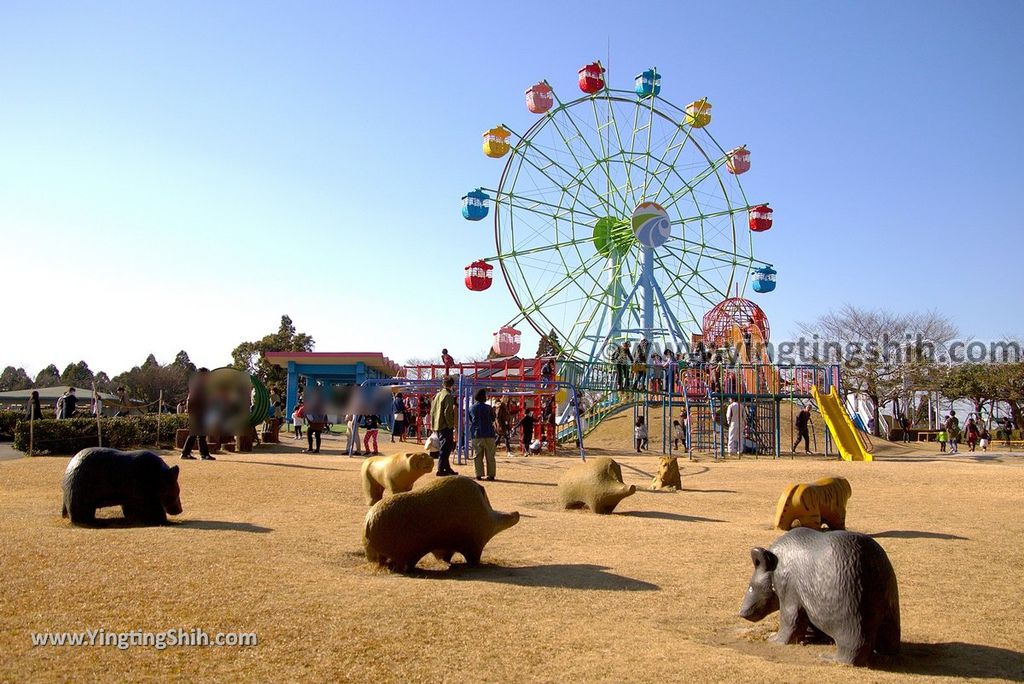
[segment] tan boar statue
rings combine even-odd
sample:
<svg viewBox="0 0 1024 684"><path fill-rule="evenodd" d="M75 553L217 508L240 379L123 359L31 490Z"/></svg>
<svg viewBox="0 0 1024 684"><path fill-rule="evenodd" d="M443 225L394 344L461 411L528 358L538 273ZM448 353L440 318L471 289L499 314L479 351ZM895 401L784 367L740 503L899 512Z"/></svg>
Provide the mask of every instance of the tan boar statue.
<svg viewBox="0 0 1024 684"><path fill-rule="evenodd" d="M431 472L433 468L433 460L430 455L424 452L416 452L366 458L361 467L361 477L363 490L368 505L372 505L382 499L385 493L392 494L410 491L415 481L422 476Z"/></svg>
<svg viewBox="0 0 1024 684"><path fill-rule="evenodd" d="M610 458L602 457L572 466L559 481L558 488L562 506L567 509L587 508L595 513L604 514L611 513L622 499L635 493L635 486L624 484L619 464Z"/></svg>
<svg viewBox="0 0 1024 684"><path fill-rule="evenodd" d="M496 534L517 524L520 516L518 512L504 513L493 510L483 487L469 478L456 476L437 479L418 489L384 498L372 506L366 515L363 541L367 560L402 573L410 573L425 555L433 553L436 558L450 563L455 553L461 554L469 566L479 564L483 548Z"/></svg>

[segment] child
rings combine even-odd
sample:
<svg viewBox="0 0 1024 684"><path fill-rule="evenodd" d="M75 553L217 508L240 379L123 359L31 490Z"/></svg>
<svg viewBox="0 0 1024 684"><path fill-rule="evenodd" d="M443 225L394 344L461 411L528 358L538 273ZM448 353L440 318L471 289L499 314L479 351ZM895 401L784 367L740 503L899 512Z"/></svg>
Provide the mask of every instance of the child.
<svg viewBox="0 0 1024 684"><path fill-rule="evenodd" d="M990 434L986 428L982 426L980 433L980 445L983 452L987 452L987 448L989 444L990 438Z"/></svg>
<svg viewBox="0 0 1024 684"><path fill-rule="evenodd" d="M645 446L648 438L648 432L644 416L640 415L637 419L634 430L634 434L636 449L636 453L641 453L641 449Z"/></svg>
<svg viewBox="0 0 1024 684"><path fill-rule="evenodd" d="M673 420L673 448L678 451L681 442L685 448L685 433L679 420Z"/></svg>
<svg viewBox="0 0 1024 684"><path fill-rule="evenodd" d="M368 454L379 454L377 441L379 426L379 418L375 415L368 415L364 417L364 451ZM371 453L370 447L371 441L373 446Z"/></svg>
<svg viewBox="0 0 1024 684"><path fill-rule="evenodd" d="M300 401L292 414L294 430L294 435L293 439L302 439L302 430L305 413L305 407L301 400Z"/></svg>
<svg viewBox="0 0 1024 684"><path fill-rule="evenodd" d="M439 458L440 446L439 440L436 434L431 431L425 439L424 450L435 460Z"/></svg>
<svg viewBox="0 0 1024 684"><path fill-rule="evenodd" d="M945 429L941 429L937 435L937 439L939 443L940 447L940 453L946 453L947 434Z"/></svg>
<svg viewBox="0 0 1024 684"><path fill-rule="evenodd" d="M531 408L526 408L524 417L519 422L517 426L522 428L522 443L524 455L528 455L533 440L534 428L534 419Z"/></svg>

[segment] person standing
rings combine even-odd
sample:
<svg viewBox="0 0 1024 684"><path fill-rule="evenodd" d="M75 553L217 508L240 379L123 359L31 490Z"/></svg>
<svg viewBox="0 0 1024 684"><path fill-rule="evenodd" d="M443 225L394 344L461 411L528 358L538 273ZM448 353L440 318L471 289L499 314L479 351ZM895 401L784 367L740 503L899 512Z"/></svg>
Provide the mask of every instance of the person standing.
<svg viewBox="0 0 1024 684"><path fill-rule="evenodd" d="M494 409L487 403L486 389L480 389L475 395L475 401L468 411L469 429L469 435L474 455L475 476L477 480L486 479L493 482L496 472L496 436L495 428L496 418Z"/></svg>
<svg viewBox="0 0 1024 684"><path fill-rule="evenodd" d="M294 433L293 439L301 439L305 413L305 406L300 398L292 414Z"/></svg>
<svg viewBox="0 0 1024 684"><path fill-rule="evenodd" d="M910 443L910 431L911 423L909 419L905 416L903 416L900 421L901 428L902 432L902 439L903 443Z"/></svg>
<svg viewBox="0 0 1024 684"><path fill-rule="evenodd" d="M676 370L677 362L675 354L671 348L666 346L664 353L664 361L665 393L676 393Z"/></svg>
<svg viewBox="0 0 1024 684"><path fill-rule="evenodd" d="M377 415L373 414L364 416L364 452L367 454L379 454L377 438L379 429L379 419ZM372 452L371 449L371 442L372 444Z"/></svg>
<svg viewBox="0 0 1024 684"><path fill-rule="evenodd" d="M131 403L127 396L127 391L125 386L119 386L116 391L118 399L118 411L115 413L115 417L126 417L130 415ZM187 405L186 407L186 413L187 411Z"/></svg>
<svg viewBox="0 0 1024 684"><path fill-rule="evenodd" d="M328 419L324 399L318 391L309 392L308 404L305 405L304 414L306 426L307 449L303 452L318 454L321 448L322 432L326 427Z"/></svg>
<svg viewBox="0 0 1024 684"><path fill-rule="evenodd" d="M550 358L545 360L540 369L541 387L548 387L555 381L555 371L553 359Z"/></svg>
<svg viewBox="0 0 1024 684"><path fill-rule="evenodd" d="M73 417L76 409L77 402L76 387L69 387L63 398L61 416L61 418L69 419Z"/></svg>
<svg viewBox="0 0 1024 684"><path fill-rule="evenodd" d="M513 420L508 398L503 396L499 402L498 408L496 414L496 420L499 437L503 439L505 443L508 457L512 455L511 446L511 435L513 428Z"/></svg>
<svg viewBox="0 0 1024 684"><path fill-rule="evenodd" d="M541 439L549 444L554 444L556 440L556 409L555 398L552 396L547 396L542 403L541 418Z"/></svg>
<svg viewBox="0 0 1024 684"><path fill-rule="evenodd" d="M979 444L983 452L987 452L988 446L990 442L990 434L986 426L981 426L979 434Z"/></svg>
<svg viewBox="0 0 1024 684"><path fill-rule="evenodd" d="M664 358L656 351L651 354L649 367L648 371L650 392L659 393L662 391L661 382L664 369Z"/></svg>
<svg viewBox="0 0 1024 684"><path fill-rule="evenodd" d="M345 416L347 434L346 453L350 456L363 454L360 450L361 440L359 432L360 422L360 416L354 405L349 407L353 412Z"/></svg>
<svg viewBox="0 0 1024 684"><path fill-rule="evenodd" d="M190 379L186 404L189 423L189 434L185 441L181 454L182 459L192 460L196 458L190 454L197 441L202 460L216 460L210 454L207 442L204 422L207 405L206 384L209 372L207 368L200 368Z"/></svg>
<svg viewBox="0 0 1024 684"><path fill-rule="evenodd" d="M673 420L673 429L672 433L673 439L673 449L678 450L681 443L685 449L685 432L679 420Z"/></svg>
<svg viewBox="0 0 1024 684"><path fill-rule="evenodd" d="M43 416L40 403L39 392L34 389L31 393L28 407L26 411L25 420L31 421L43 419Z"/></svg>
<svg viewBox="0 0 1024 684"><path fill-rule="evenodd" d="M645 387L648 367L650 343L645 337L638 344L635 351L633 367L634 375L634 381L633 386L636 391L644 391Z"/></svg>
<svg viewBox="0 0 1024 684"><path fill-rule="evenodd" d="M648 430L645 422L645 418L643 415L639 415L634 426L634 438L636 453L641 453L641 450L648 438Z"/></svg>
<svg viewBox="0 0 1024 684"><path fill-rule="evenodd" d="M449 457L454 448L454 430L456 426L456 403L452 392L455 382L454 377L446 376L441 390L433 397L430 407L430 419L431 429L437 434L440 445L437 476L441 477L458 474L450 466Z"/></svg>
<svg viewBox="0 0 1024 684"><path fill-rule="evenodd" d="M734 398L728 406L726 414L726 420L729 426L728 435L728 450L729 454L738 454L742 453L743 441L743 410L738 400Z"/></svg>
<svg viewBox="0 0 1024 684"><path fill-rule="evenodd" d="M392 407L393 413L393 424L391 438L392 444L395 440L395 436L398 436L400 442L405 442L405 421L406 407L403 394L399 391L394 398Z"/></svg>
<svg viewBox="0 0 1024 684"><path fill-rule="evenodd" d="M617 346L612 356L612 360L615 364L616 370L616 385L618 390L622 391L626 389L629 382L629 377L633 359L628 339L619 346Z"/></svg>
<svg viewBox="0 0 1024 684"><path fill-rule="evenodd" d="M517 427L521 427L522 431L521 435L521 439L524 455L528 455L530 451L530 447L533 439L534 431L534 419L531 408L526 408L523 418L518 422Z"/></svg>
<svg viewBox="0 0 1024 684"><path fill-rule="evenodd" d="M960 432L959 421L956 415L955 410L951 410L949 415L946 420L945 425L950 455L958 453L958 444L960 437Z"/></svg>
<svg viewBox="0 0 1024 684"><path fill-rule="evenodd" d="M451 369L455 363L453 358L448 352L447 348L443 348L441 354L441 358L442 364L444 368L444 375L446 378L450 375Z"/></svg>
<svg viewBox="0 0 1024 684"><path fill-rule="evenodd" d="M805 453L811 454L810 444L809 429L811 417L811 412L810 407L805 405L798 414L795 420L795 427L797 431L797 437L792 447L791 451L795 453L800 442L803 441Z"/></svg>
<svg viewBox="0 0 1024 684"><path fill-rule="evenodd" d="M943 425L937 434L937 440L939 444L940 448L940 453L946 453L947 438L947 434Z"/></svg>
<svg viewBox="0 0 1024 684"><path fill-rule="evenodd" d="M103 405L103 399L98 390L93 390L93 398L91 408L91 415L95 418L102 417Z"/></svg>
<svg viewBox="0 0 1024 684"><path fill-rule="evenodd" d="M972 417L967 420L964 431L965 435L965 441L969 448L969 452L975 452L978 440L979 440L979 431L975 419Z"/></svg>

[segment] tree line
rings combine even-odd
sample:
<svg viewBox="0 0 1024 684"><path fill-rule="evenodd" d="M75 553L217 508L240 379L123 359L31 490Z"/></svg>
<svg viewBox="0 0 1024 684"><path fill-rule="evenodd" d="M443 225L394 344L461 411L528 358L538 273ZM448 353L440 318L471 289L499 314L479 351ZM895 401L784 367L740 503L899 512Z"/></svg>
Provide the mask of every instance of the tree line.
<svg viewBox="0 0 1024 684"><path fill-rule="evenodd" d="M162 364L150 353L143 363L110 378L105 371L94 372L84 360L68 364L62 371L54 364L47 365L33 378L22 368L8 365L0 374L0 391L22 390L61 386L69 386L90 390L94 386L102 392L114 392L119 387L126 387L129 397L151 403L157 401L162 389L165 402L173 404L183 399L187 394L189 377L197 370L187 352L181 349L170 363ZM287 376L287 372L268 363L262 355L268 351L312 351L315 342L310 335L298 332L289 316L283 315L278 330L257 340L240 342L232 352L230 365L255 375L268 386L283 385Z"/></svg>

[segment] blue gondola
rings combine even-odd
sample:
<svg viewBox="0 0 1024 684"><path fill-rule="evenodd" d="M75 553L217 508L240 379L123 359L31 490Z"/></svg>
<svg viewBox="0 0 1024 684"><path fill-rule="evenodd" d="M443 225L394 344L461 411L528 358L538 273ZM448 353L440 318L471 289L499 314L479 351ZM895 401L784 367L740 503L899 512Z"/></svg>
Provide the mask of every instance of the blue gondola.
<svg viewBox="0 0 1024 684"><path fill-rule="evenodd" d="M660 80L661 76L653 68L644 71L636 76L635 85L635 92L640 97L646 97L659 94L661 89Z"/></svg>
<svg viewBox="0 0 1024 684"><path fill-rule="evenodd" d="M777 271L769 266L757 269L753 273L752 289L758 293L765 293L772 292L776 287L776 283Z"/></svg>
<svg viewBox="0 0 1024 684"><path fill-rule="evenodd" d="M484 219L488 214L488 208L487 203L490 199L489 195L478 188L467 193L462 199L462 214L465 219L473 221L478 221Z"/></svg>

